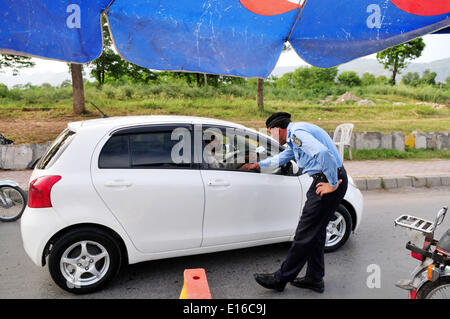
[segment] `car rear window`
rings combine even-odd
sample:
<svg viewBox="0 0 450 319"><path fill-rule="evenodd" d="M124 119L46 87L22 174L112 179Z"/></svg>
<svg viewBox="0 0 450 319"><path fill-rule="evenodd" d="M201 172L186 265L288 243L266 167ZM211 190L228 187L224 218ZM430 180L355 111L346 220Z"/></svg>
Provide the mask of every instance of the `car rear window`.
<svg viewBox="0 0 450 319"><path fill-rule="evenodd" d="M47 169L51 167L61 155L68 146L75 136L75 132L71 131L67 127L56 139L50 147L49 147L36 166L37 169Z"/></svg>
<svg viewBox="0 0 450 319"><path fill-rule="evenodd" d="M99 168L127 168L130 166L129 145L129 135L118 135L110 138L103 148L100 154L99 159Z"/></svg>

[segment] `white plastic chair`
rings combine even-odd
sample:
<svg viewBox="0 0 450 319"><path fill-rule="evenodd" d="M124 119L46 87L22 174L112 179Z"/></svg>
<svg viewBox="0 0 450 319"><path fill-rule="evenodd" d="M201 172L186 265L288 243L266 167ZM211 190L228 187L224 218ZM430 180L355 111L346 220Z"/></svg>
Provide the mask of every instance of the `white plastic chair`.
<svg viewBox="0 0 450 319"><path fill-rule="evenodd" d="M352 160L351 143L352 132L354 127L354 124L350 123L343 123L345 124L338 125L335 130L333 137L333 140L337 147L341 158L343 162L344 156L344 151L345 147L348 147L350 160Z"/></svg>

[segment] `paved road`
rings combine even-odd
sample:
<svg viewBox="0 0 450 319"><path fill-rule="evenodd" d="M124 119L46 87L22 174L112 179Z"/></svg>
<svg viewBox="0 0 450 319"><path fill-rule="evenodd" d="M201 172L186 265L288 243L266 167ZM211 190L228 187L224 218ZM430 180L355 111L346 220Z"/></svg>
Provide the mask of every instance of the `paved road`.
<svg viewBox="0 0 450 319"><path fill-rule="evenodd" d="M255 283L252 276L253 272L270 272L276 270L284 258L289 247L288 243L203 255L148 262L129 266L103 291L87 296L74 296L61 290L52 282L47 269L34 266L23 250L20 235L19 223L0 223L0 298L178 298L182 284L182 275L184 268L206 268L211 291L214 298L406 298L406 293L393 285L399 279L408 277L416 262L404 248L408 238L404 230L393 227L393 220L402 213L406 212L431 219L442 205L450 205L450 188L441 187L433 189L415 189L388 191L381 190L364 193L366 209L363 222L358 233L351 237L348 243L337 252L326 255L326 290L324 294L318 294L288 285L283 294L264 289ZM373 264L379 265L381 272L381 287L369 289L366 283L369 273L367 267ZM450 215L437 233L439 235L450 226Z"/></svg>

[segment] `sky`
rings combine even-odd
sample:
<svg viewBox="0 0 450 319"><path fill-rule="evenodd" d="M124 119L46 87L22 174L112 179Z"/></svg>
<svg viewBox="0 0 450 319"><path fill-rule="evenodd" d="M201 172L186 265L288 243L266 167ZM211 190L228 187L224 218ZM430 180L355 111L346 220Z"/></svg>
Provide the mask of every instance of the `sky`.
<svg viewBox="0 0 450 319"><path fill-rule="evenodd" d="M32 58L36 64L35 67L21 70L17 76L12 76L11 72L0 73L0 83L5 83L9 88L16 84L25 84L29 82L35 85L45 83L49 83L53 85L59 85L63 80L71 78L69 73L67 64L64 62L53 61L44 59ZM423 37L426 45L421 57L413 61L416 63L426 63L441 59L450 58L450 34L441 34L439 35L428 35ZM289 66L294 66L296 67L309 65L297 55L293 49L289 51L282 53L276 67ZM376 59L376 53L362 58Z"/></svg>
<svg viewBox="0 0 450 319"><path fill-rule="evenodd" d="M414 63L426 63L447 58L450 58L450 34L437 34L435 35L428 35L423 37L426 46L420 57L414 60ZM282 66L294 66L309 65L304 61L296 54L294 50L291 50L286 53L282 54L277 64L277 67ZM367 58L376 59L376 54L372 54L362 58Z"/></svg>

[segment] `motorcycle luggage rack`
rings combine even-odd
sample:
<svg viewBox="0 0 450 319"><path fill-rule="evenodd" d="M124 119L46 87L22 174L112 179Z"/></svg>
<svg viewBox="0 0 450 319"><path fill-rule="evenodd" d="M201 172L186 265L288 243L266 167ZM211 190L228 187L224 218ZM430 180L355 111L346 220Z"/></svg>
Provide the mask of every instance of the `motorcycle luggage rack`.
<svg viewBox="0 0 450 319"><path fill-rule="evenodd" d="M424 219L409 215L404 214L399 217L395 220L395 226L399 226L418 231L423 233L427 235L433 233L434 229L434 223L430 221Z"/></svg>

